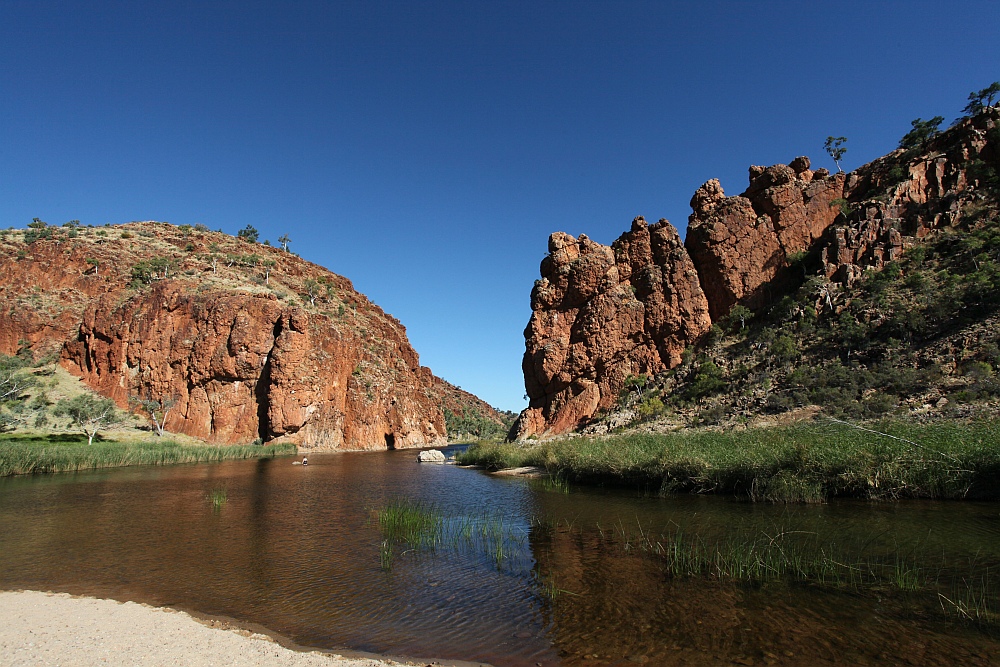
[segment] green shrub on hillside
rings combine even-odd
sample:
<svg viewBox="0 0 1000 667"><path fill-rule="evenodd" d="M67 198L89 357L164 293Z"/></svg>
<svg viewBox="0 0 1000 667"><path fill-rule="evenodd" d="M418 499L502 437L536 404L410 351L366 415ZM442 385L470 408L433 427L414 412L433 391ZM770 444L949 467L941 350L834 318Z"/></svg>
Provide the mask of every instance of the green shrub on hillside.
<svg viewBox="0 0 1000 667"><path fill-rule="evenodd" d="M458 414L447 408L444 409L446 428L450 437L468 436L478 439L493 439L506 437L510 425L499 424L483 415L479 410L473 407L465 408L464 413Z"/></svg>

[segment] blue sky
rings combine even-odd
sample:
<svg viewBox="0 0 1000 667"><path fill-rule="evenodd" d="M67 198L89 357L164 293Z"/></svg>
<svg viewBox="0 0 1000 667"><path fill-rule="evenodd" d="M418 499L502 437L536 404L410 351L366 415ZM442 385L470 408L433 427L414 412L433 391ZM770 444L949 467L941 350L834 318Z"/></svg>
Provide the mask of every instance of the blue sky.
<svg viewBox="0 0 1000 667"><path fill-rule="evenodd" d="M669 219L684 233L691 194L705 180L718 176L729 195L744 190L748 165L784 162L803 154L832 169L822 147L828 134L848 136L847 170L892 150L914 117L958 116L969 92L1000 79L999 2L475 2L61 2L0 0L0 226L24 227L35 216L57 225L74 218L90 225L152 219L234 232L251 223L272 241L287 233L297 253L353 280L356 287L403 322L424 365L503 410L525 406L520 365L531 290L550 232L560 230L610 244L637 215Z"/></svg>

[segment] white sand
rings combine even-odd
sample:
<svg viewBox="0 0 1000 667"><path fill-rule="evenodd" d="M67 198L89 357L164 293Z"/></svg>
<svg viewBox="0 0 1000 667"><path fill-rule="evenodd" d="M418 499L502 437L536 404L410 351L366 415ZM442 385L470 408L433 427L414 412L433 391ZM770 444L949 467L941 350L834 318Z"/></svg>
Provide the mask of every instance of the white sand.
<svg viewBox="0 0 1000 667"><path fill-rule="evenodd" d="M327 653L294 651L280 645L269 637L221 623L214 623L227 629L215 629L182 612L134 603L29 591L0 592L0 665L11 667L52 665L73 666L109 665L118 666L173 665L191 667L232 665L298 667L384 667L417 663L402 663L387 659L348 658Z"/></svg>

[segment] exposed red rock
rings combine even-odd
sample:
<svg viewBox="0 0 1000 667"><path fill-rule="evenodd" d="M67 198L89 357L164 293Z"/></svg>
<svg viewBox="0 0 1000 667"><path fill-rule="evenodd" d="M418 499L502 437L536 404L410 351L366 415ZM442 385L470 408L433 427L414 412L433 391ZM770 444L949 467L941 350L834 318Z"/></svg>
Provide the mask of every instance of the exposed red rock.
<svg viewBox="0 0 1000 667"><path fill-rule="evenodd" d="M126 409L131 397L173 397L177 400L165 428L223 444L282 438L315 449L380 449L424 446L445 441L445 425L439 395L449 392L427 369L421 367L400 323L353 290L350 281L288 253L217 233L183 230L164 223L136 223L108 228L50 229L52 237L25 245L22 232L9 232L0 239L0 293L5 306L0 315L0 353L12 354L25 339L37 354L57 352L63 365ZM162 258L167 276L130 287L134 267L153 258Z"/></svg>
<svg viewBox="0 0 1000 667"><path fill-rule="evenodd" d="M853 282L868 269L879 269L899 256L905 247L938 228L959 224L968 213L983 209L975 165L985 163L1000 169L1000 112L994 109L967 120L930 141L923 151L896 151L849 174L812 170L808 157L797 157L788 165L749 168L750 185L740 196L726 197L719 180L709 180L694 193L686 240L682 246L675 230L664 221L648 228L640 217L610 248L562 233L553 234L532 295L532 317L525 332L526 346L523 369L530 405L520 416L511 433L512 438L574 430L615 401L627 375L652 375L675 366L684 347L697 342L713 321L725 316L736 303L758 310L781 297L800 282L803 273L791 269L791 262L808 257L820 259L825 276L836 282Z"/></svg>
<svg viewBox="0 0 1000 667"><path fill-rule="evenodd" d="M1000 141L997 137L998 116L994 111L961 122L958 126L930 141L925 150L916 153L899 150L863 166L848 176L844 194L854 208L845 224L832 228L822 243L821 256L825 275L837 282L851 283L861 277L866 269L880 269L887 263L896 259L907 245L940 228L962 223L964 205L975 199L978 185L976 174L968 172L971 162L979 159L996 163L1000 160Z"/></svg>
<svg viewBox="0 0 1000 667"><path fill-rule="evenodd" d="M711 326L707 305L695 270L675 228L664 219L650 227L642 217L634 219L631 230L607 247L581 235L578 239L559 231L549 238L549 254L541 264L541 276L532 293L532 317L525 331L526 352L522 363L530 406L521 414L512 431L514 437L570 431L588 420L599 410L614 404L628 376L652 375L680 364L682 350L699 339Z"/></svg>
<svg viewBox="0 0 1000 667"><path fill-rule="evenodd" d="M689 219L685 245L698 271L713 320L725 316L736 302L754 309L761 307L784 289L789 278L789 259L798 253L807 251L836 219L840 208L832 202L843 197L845 174L828 175L823 170L811 171L808 157L797 157L790 166L750 167L750 187L739 196L726 197L718 180L709 180L697 190L691 201L693 212Z"/></svg>

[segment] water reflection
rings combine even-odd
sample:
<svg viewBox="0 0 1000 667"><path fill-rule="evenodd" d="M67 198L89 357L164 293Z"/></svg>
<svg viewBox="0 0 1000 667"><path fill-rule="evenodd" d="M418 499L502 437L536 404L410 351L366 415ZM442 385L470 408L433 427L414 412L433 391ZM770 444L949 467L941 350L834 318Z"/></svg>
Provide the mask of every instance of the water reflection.
<svg viewBox="0 0 1000 667"><path fill-rule="evenodd" d="M953 620L920 600L888 590L876 593L776 582L754 587L669 575L661 559L633 546L628 536L661 534L679 527L710 541L752 524L813 532L848 546L862 541L870 552L888 555L904 544L952 564L975 559L978 567L998 569L1000 514L995 504L921 503L874 505L841 502L819 507L781 508L737 503L718 498L687 497L664 500L598 490L558 493L521 480L499 479L456 467L416 464L413 451L310 456L310 467L292 466L289 459L138 469L0 480L0 587L61 591L174 606L259 623L307 645L492 662L497 665L676 664L804 664L842 663L987 664L1000 648L991 633ZM435 504L447 517L502 512L525 535L524 552L497 567L490 555L469 548L400 552L389 572L380 567L381 534L370 513L395 497ZM225 487L228 502L214 511L208 493Z"/></svg>
<svg viewBox="0 0 1000 667"><path fill-rule="evenodd" d="M759 585L734 584L709 577L675 577L664 565L664 559L638 548L638 535L699 528L706 541L727 531L750 532L759 516L761 529L780 525L806 531L821 524L834 535L854 514L852 529L868 531L868 553L877 553L887 541L913 535L909 528L928 534L928 508L850 504L820 508L756 508L712 499L684 498L665 504L638 499L623 503L621 497L607 496L604 503L577 503L567 496L538 494L541 515L561 518L532 532L532 546L542 577L551 579L554 594L544 614L551 621L549 634L565 665L620 665L643 663L658 665L768 664L797 665L844 664L991 665L1000 645L986 633L943 616L934 593L930 598L883 589L876 591L778 581ZM987 544L967 533L955 541L941 535L930 537L925 545L936 551L948 540L956 558L960 552L981 550ZM996 506L973 508L950 505L946 507L974 525L983 513L996 515ZM892 536L880 530L877 545L872 534L888 516L900 520ZM865 526L858 515L870 515L873 525ZM931 534L947 521L943 511ZM625 517L631 517L632 526L618 524Z"/></svg>

